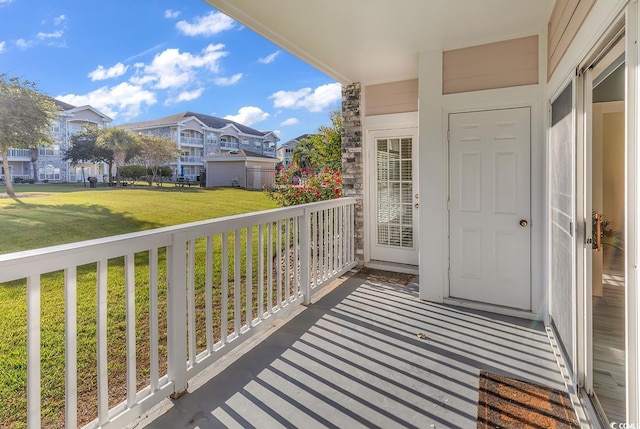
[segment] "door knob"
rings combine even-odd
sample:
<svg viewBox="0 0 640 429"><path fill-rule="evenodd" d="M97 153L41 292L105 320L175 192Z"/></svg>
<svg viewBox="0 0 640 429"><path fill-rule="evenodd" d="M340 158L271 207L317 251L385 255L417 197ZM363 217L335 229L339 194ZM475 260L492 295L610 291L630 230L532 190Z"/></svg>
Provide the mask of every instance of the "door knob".
<svg viewBox="0 0 640 429"><path fill-rule="evenodd" d="M528 224L527 220L523 219L519 221L519 223L521 227L526 227Z"/></svg>

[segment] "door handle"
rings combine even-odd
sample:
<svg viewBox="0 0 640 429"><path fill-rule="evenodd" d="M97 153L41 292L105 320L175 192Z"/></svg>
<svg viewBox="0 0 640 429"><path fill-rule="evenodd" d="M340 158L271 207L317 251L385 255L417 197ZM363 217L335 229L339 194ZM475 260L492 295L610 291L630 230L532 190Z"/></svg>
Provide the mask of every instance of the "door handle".
<svg viewBox="0 0 640 429"><path fill-rule="evenodd" d="M599 253L602 249L602 228L601 230L602 223L602 214L598 213L596 215L596 245L595 250Z"/></svg>
<svg viewBox="0 0 640 429"><path fill-rule="evenodd" d="M521 219L519 222L520 226L523 227L527 227L528 225L528 221L524 219Z"/></svg>
<svg viewBox="0 0 640 429"><path fill-rule="evenodd" d="M419 204L417 202L414 206L415 208L419 208Z"/></svg>

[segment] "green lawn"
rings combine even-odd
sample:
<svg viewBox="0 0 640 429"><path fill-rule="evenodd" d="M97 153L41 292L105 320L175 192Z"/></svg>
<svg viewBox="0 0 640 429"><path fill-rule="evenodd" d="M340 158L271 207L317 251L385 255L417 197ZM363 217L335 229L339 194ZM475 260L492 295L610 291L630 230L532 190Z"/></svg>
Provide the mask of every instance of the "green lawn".
<svg viewBox="0 0 640 429"><path fill-rule="evenodd" d="M273 208L275 204L263 193L232 189L218 189L182 188L171 185L160 188L108 188L86 189L81 185L43 185L16 185L17 199L0 198L0 254L112 235ZM26 404L25 397L26 375L26 287L22 282L0 285L0 399L0 427L25 428ZM41 310L42 324L42 372L43 426L48 427L63 427L64 397L64 296L62 272L43 277ZM80 407L79 420L85 424L95 417L96 353L95 327L96 295L95 264L78 269L78 382ZM121 258L109 262L108 315L110 407L122 400L123 391L114 389L124 381L126 360L124 344L125 319L123 262ZM148 381L148 272L145 268L149 255L139 253L136 257L136 311L138 371L139 386ZM204 273L201 263L196 270L198 319L202 322L204 302L202 286ZM160 308L164 306L166 290L160 289ZM219 261L216 262L214 281L219 281ZM163 345L165 337L161 334L161 361L166 352ZM163 331L166 315L161 309L160 322ZM198 350L203 347L202 339L198 337ZM201 250L204 243L199 242L197 248ZM161 265L160 276L166 273ZM203 256L198 252L200 262ZM230 317L235 313L232 307Z"/></svg>
<svg viewBox="0 0 640 429"><path fill-rule="evenodd" d="M162 187L117 188L102 187L95 189L84 188L81 184L44 184L40 185L15 185L15 193L26 195L17 199L0 198L0 254L125 233L274 208L275 204L264 193L230 188L209 189L176 187L170 184ZM5 187L0 184L0 197L5 192Z"/></svg>

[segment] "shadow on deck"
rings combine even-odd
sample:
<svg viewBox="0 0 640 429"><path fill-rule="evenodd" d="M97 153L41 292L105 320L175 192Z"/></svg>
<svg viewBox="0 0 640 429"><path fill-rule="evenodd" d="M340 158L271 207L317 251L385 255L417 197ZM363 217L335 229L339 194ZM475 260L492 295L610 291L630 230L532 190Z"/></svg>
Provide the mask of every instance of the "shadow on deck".
<svg viewBox="0 0 640 429"><path fill-rule="evenodd" d="M417 284L399 286L351 277L319 300L282 325L209 380L199 383L180 399L166 403L157 418L140 421L137 427L167 428L268 427L330 428L359 427L408 428L476 427L479 371L486 370L564 390L563 382L542 324L498 315L421 301L417 297Z"/></svg>

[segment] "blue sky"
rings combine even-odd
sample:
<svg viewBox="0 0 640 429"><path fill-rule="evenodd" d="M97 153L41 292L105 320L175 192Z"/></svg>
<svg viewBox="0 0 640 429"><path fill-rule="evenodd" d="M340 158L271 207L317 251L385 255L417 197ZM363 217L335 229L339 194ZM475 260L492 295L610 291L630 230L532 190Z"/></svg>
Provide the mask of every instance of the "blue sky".
<svg viewBox="0 0 640 429"><path fill-rule="evenodd" d="M154 119L188 110L232 119L263 131L275 131L283 143L304 133L314 132L320 125L329 124L328 111L340 107L340 84L199 0L182 1L122 0L103 1L89 0L0 0L0 72L34 81L42 92L74 105L89 104L113 118L116 124Z"/></svg>

